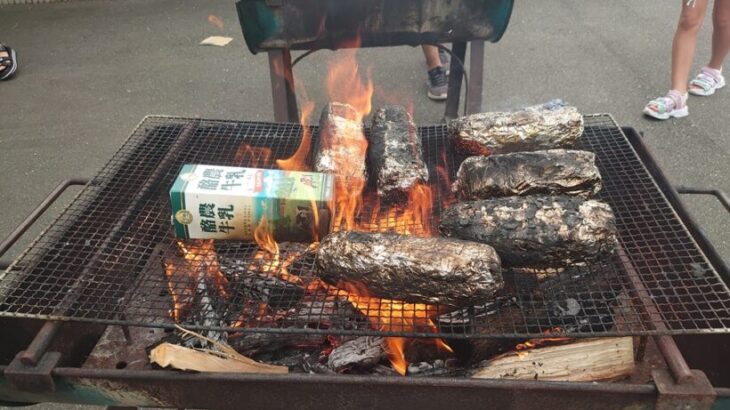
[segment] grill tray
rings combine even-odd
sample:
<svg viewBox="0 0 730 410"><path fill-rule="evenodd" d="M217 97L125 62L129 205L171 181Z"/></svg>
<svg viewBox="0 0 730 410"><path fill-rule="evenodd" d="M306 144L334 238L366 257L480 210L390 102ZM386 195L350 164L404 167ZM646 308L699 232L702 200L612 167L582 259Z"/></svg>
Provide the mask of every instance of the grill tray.
<svg viewBox="0 0 730 410"><path fill-rule="evenodd" d="M369 323L356 311L342 309L324 322L321 310L311 308L326 301L326 292L309 294L310 307L263 320L257 312L240 308L249 304L242 289L234 289L229 298L214 298L212 310L219 320L215 326L189 315L181 319L181 325L194 330L215 329L245 332L394 335L416 337L540 337L557 333L573 336L674 334L730 331L730 291L706 259L610 114L587 116L582 148L595 152L605 185L599 197L610 204L616 213L621 249L614 257L598 265L571 268L566 272L506 271L508 294L492 305L476 307L440 315L435 333L427 328L406 328L391 324L388 331L381 330L394 314L412 318L422 312L407 311L393 312L380 306L381 316ZM183 163L272 167L274 159L289 157L298 147L303 127L295 124L219 121L155 116L146 118L100 173L85 187L61 216L0 277L0 316L83 321L136 326L175 327L169 313L172 305L161 257L176 248L170 225L168 190ZM454 200L446 189L461 160L449 147L445 126L419 127L434 188L434 227L444 205ZM255 244L219 241L215 244L219 255L250 261L258 249ZM288 269L306 282L312 281L312 257L302 257ZM370 215L374 203L366 201L364 215ZM283 243L282 258L291 248Z"/></svg>

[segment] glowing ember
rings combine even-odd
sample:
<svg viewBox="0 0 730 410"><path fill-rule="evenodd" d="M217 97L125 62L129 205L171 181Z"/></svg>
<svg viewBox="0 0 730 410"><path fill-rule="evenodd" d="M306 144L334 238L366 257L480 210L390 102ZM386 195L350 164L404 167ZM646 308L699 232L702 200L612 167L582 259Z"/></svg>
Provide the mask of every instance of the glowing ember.
<svg viewBox="0 0 730 410"><path fill-rule="evenodd" d="M394 332L409 332L413 331L436 332L436 327L430 318L438 313L438 307L429 305L409 303L399 301L369 297L367 289L362 284L344 283L338 288L347 290L347 292L338 291L338 294L345 297L362 313L368 317L373 325L378 325L378 330ZM401 375L405 375L408 365L405 355L405 351L412 339L397 337L389 337L385 339L388 349L388 356L393 368ZM435 344L441 349L450 352L454 352L442 339L433 339Z"/></svg>

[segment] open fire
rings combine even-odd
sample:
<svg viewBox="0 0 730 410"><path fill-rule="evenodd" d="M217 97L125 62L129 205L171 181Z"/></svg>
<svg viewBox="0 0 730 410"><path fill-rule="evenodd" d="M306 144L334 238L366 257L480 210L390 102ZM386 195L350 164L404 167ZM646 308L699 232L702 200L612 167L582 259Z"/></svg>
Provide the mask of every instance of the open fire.
<svg viewBox="0 0 730 410"><path fill-rule="evenodd" d="M374 88L369 70L361 70L358 63L356 47L343 49L330 63L326 83L329 99L353 108L355 113L352 123L344 126L346 147L329 147L342 150L343 156L334 156L337 173L335 181L335 200L331 208L333 231L341 230L375 232L392 232L404 235L433 236L435 229L432 225L433 189L450 189L423 183L415 183L404 203L382 206L376 194L371 198L363 198L367 180L358 177L357 162L351 160L349 153L364 158L368 143L360 125L371 111ZM398 333L419 332L437 332L432 317L440 312L437 306L373 297L363 284L346 282L333 286L316 279L305 284L299 276L290 272L291 265L304 252L291 252L283 259L269 222L264 215L254 231L254 238L259 249L247 264L250 269L305 288L308 294L325 291L331 301L346 300L367 318L376 330ZM174 320L180 322L188 312L198 282L203 280L202 275L209 275L220 297L229 297L228 281L222 272L212 241L180 241L178 246L187 266L182 268L167 260L165 266L174 307L170 314ZM275 164L278 169L296 171L309 169L313 140L309 123L316 104L307 99L305 90L297 83L299 94L305 96L302 106L301 121L303 133L299 147L291 157L274 159L269 148L241 145L235 154L235 165L258 167L270 167ZM387 337L384 343L392 368L404 376L408 368L407 353L413 339L399 337ZM185 289L174 289L173 285L181 271L190 276ZM272 315L276 310L261 302L254 310L261 316ZM441 339L427 339L446 354L452 352L451 348ZM362 214L364 200L373 201L372 211L367 215ZM313 206L315 226L319 226L317 206ZM245 320L238 320L234 325L246 327ZM318 233L313 231L313 237L318 240Z"/></svg>

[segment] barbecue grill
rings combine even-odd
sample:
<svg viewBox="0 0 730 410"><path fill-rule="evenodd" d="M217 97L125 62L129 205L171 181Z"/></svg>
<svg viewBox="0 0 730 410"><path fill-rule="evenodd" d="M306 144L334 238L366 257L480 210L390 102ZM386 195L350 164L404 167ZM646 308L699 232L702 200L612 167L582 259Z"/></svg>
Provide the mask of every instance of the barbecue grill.
<svg viewBox="0 0 730 410"><path fill-rule="evenodd" d="M180 325L201 331L223 330L245 334L374 335L457 339L546 337L557 334L572 337L623 335L642 336L638 356L643 358L648 335L653 339L669 370L656 372L653 384L592 384L444 379L405 380L388 378L295 375L271 376L216 374L188 375L140 367L148 343L173 328L171 291L184 285L166 277L161 261L176 245L171 232L167 192L183 163L271 167L273 159L289 157L298 147L304 128L295 124L223 121L167 117L147 117L99 174L88 182L63 214L3 273L0 283L0 315L7 330L2 335L4 379L0 379L0 398L11 401L68 400L119 405L197 407L236 407L243 403L264 409L284 406L319 407L323 397L348 407L399 405L412 409L447 404L481 405L485 397L492 397L497 405L529 407L544 406L547 396L567 406L581 407L588 400L599 405L685 403L711 405L716 394L730 399L730 391L713 388L701 372L691 370L670 335L717 334L724 338L730 331L730 293L724 281L729 271L710 244L698 232L635 132L621 129L609 115L587 115L582 148L595 152L605 187L600 195L616 212L620 247L614 258L595 265L575 267L566 280L562 272L506 272L513 288L538 287L542 292L512 293L506 303L519 305L521 313L505 326L486 326L485 312L499 312L503 304L440 312L435 332L404 329L375 330L394 315L418 315L413 311L381 310L370 326L335 328L316 325L324 319L311 305L272 324L253 314L245 318L247 327L235 326L237 307L246 306L250 293L244 288L236 289L234 298L216 298L216 324L194 315L180 317ZM434 227L442 208L453 201L447 185L461 159L446 141L445 126L419 127L429 172L434 178ZM216 243L217 255L247 261L255 258L258 248L251 243ZM306 282L312 280L312 257L302 251L288 269ZM569 297L580 304L580 314L555 314ZM66 186L85 182L78 180L63 184L27 222L31 223ZM352 312L336 312L328 319L358 323ZM28 226L21 226L0 248L3 253ZM377 204L367 199L361 218L374 214ZM282 256L302 250L298 244L282 244ZM282 267L263 264L256 267L269 274ZM311 302L326 302L324 293L313 292ZM721 374L713 376L722 383L728 376ZM318 128L310 127L316 141ZM377 214L389 215L385 206ZM552 279L537 282L542 275Z"/></svg>

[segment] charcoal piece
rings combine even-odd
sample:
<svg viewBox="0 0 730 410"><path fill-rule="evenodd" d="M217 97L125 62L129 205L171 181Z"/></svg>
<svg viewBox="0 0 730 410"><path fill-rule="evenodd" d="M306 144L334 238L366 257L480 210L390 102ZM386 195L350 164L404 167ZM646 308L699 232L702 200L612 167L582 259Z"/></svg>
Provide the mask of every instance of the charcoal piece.
<svg viewBox="0 0 730 410"><path fill-rule="evenodd" d="M484 199L507 196L523 196L540 194L551 195L564 194L588 198L599 192L602 186L601 176L595 162L595 154L587 151L555 149L543 151L514 153L498 155L469 157L461 164L452 190L463 200Z"/></svg>
<svg viewBox="0 0 730 410"><path fill-rule="evenodd" d="M461 377L466 375L466 369L459 367L454 359L448 359L446 360L439 359L429 362L408 363L407 374L410 377Z"/></svg>
<svg viewBox="0 0 730 410"><path fill-rule="evenodd" d="M374 115L369 139L368 152L368 163L370 174L376 179L378 194L385 202L407 201L410 191L418 184L422 184L428 181L429 175L423 158L421 137L417 134L415 125L411 116L403 106L391 105L380 108Z"/></svg>
<svg viewBox="0 0 730 410"><path fill-rule="evenodd" d="M351 329L369 328L369 323L366 317L355 308L345 297L332 300L316 300L312 301L308 300L303 300L287 312L285 320L296 323L309 325L317 328L324 327L332 329L340 329L353 330Z"/></svg>
<svg viewBox="0 0 730 410"><path fill-rule="evenodd" d="M577 109L560 100L553 100L544 104L525 108L514 112L492 112L475 114L452 120L448 126L448 132L459 153L475 155L486 155L522 151L531 151L556 148L565 148L573 146L585 130L583 118Z"/></svg>
<svg viewBox="0 0 730 410"><path fill-rule="evenodd" d="M315 273L325 281L336 286L341 282L358 283L364 285L372 296L409 302L440 305L466 306L488 302L503 285L499 255L488 245L446 238L434 237L425 238L387 233L371 233L340 231L326 236L318 249L315 264Z"/></svg>
<svg viewBox="0 0 730 410"><path fill-rule="evenodd" d="M314 157L314 171L334 174L347 180L356 180L367 181L365 160L367 147L367 141L364 135L361 117L353 107L347 104L332 102L324 106L319 123L319 135Z"/></svg>
<svg viewBox="0 0 730 410"><path fill-rule="evenodd" d="M556 267L585 262L595 262L612 254L616 247L616 228L614 215L609 205L599 201L567 196L529 196L525 197L508 197L459 203L445 210L441 216L440 230L443 235L488 244L494 247L500 256L505 267L518 266L536 266Z"/></svg>
<svg viewBox="0 0 730 410"><path fill-rule="evenodd" d="M232 285L231 287L247 298L254 299L266 303L274 310L281 309L288 309L295 305L304 297L305 291L302 287L264 272L256 272L249 269L250 262L244 260L227 257L219 257L221 270L227 277Z"/></svg>
<svg viewBox="0 0 730 410"><path fill-rule="evenodd" d="M288 347L296 347L303 350L310 349L314 349L322 346L326 340L325 336L319 335L310 335L298 333L237 333L229 337L228 344L238 352L246 356L253 356L264 353L274 352L280 349Z"/></svg>
<svg viewBox="0 0 730 410"><path fill-rule="evenodd" d="M333 370L339 372L352 368L367 369L371 368L387 357L383 344L383 338L379 337L364 336L345 342L331 351L328 360L328 367Z"/></svg>

